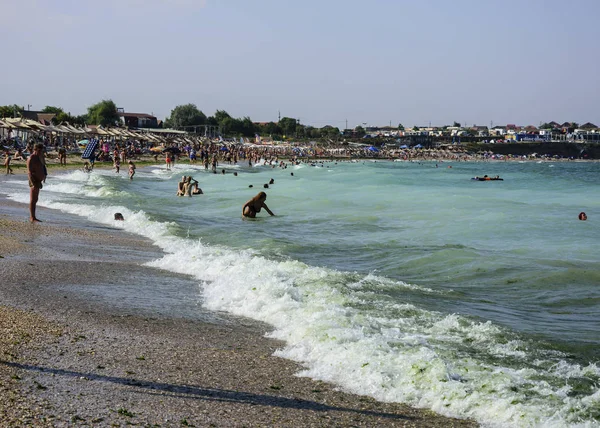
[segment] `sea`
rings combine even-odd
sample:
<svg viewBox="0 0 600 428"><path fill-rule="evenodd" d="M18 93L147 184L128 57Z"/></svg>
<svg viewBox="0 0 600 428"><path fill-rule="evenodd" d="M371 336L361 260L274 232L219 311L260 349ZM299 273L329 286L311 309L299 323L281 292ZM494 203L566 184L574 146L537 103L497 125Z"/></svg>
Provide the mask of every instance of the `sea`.
<svg viewBox="0 0 600 428"><path fill-rule="evenodd" d="M357 160L289 163L284 167L248 163L218 165L217 173L182 161L169 170L163 165L138 168L134 180L109 169L52 173L41 191L39 205L80 216L90 221L150 238L164 254L146 265L193 277L202 309L251 318L271 326L268 335L285 343L275 355L298 362L302 368L298 375L329 382L348 392L369 396L384 402L400 402L455 417L469 418L491 427L600 427L600 163L557 161L425 162ZM262 210L255 219L243 220L242 204L263 190L274 217ZM18 178L4 180L0 192L18 202L28 202L27 182ZM176 197L178 181L186 174L199 181L203 195ZM492 181L472 180L485 175L504 179ZM114 212L121 212L126 220L114 221ZM579 212L587 212L587 221L578 220Z"/></svg>

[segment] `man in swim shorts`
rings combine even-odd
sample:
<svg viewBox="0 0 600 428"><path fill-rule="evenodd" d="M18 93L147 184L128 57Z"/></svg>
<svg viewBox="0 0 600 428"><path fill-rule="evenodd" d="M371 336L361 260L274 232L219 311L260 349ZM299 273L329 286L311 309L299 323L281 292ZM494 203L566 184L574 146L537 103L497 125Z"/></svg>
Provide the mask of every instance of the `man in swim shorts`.
<svg viewBox="0 0 600 428"><path fill-rule="evenodd" d="M36 206L38 201L39 193L43 186L42 183L46 178L46 169L42 159L44 147L43 143L39 143L34 146L34 150L27 160L27 167L29 179L30 193L30 222L41 222L36 216Z"/></svg>

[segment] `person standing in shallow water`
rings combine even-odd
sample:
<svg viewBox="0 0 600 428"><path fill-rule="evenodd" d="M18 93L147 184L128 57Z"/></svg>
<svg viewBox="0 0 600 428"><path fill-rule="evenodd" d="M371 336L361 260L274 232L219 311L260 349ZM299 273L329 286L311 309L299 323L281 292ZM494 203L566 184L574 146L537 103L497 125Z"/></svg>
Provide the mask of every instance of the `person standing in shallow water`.
<svg viewBox="0 0 600 428"><path fill-rule="evenodd" d="M8 150L6 150L5 155L5 159L4 164L6 168L6 175L13 174L13 171L10 165L11 160L11 156Z"/></svg>
<svg viewBox="0 0 600 428"><path fill-rule="evenodd" d="M256 196L251 199L243 206L242 211L242 217L251 218L255 218L256 214L260 212L263 207L271 216L275 215L268 207L265 203L267 197L266 193L261 191Z"/></svg>
<svg viewBox="0 0 600 428"><path fill-rule="evenodd" d="M33 154L30 155L27 160L27 167L29 179L30 193L30 204L29 208L30 212L30 222L41 222L36 216L36 207L39 196L39 192L43 187L42 182L44 182L46 178L46 169L42 158L43 154L44 146L41 142L34 146Z"/></svg>
<svg viewBox="0 0 600 428"><path fill-rule="evenodd" d="M134 163L133 163L130 159L128 163L129 165L129 179L132 180L135 173L136 168Z"/></svg>

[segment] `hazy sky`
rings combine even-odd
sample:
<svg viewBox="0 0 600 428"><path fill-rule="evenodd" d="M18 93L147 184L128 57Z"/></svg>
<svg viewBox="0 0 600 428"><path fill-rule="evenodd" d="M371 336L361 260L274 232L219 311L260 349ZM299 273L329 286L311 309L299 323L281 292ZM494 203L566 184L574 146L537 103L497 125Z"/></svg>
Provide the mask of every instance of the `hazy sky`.
<svg viewBox="0 0 600 428"><path fill-rule="evenodd" d="M600 123L599 0L362 0L0 0L0 37L2 44L0 67L0 105L16 103L38 111L47 105L59 106L75 115L85 113L90 105L107 98L129 112L151 113L164 120L176 105L193 103L208 116L220 108L235 117L249 116L253 121L277 121L278 115L298 118L304 125L348 127L360 125L445 125L457 121L467 125L532 124L555 120Z"/></svg>

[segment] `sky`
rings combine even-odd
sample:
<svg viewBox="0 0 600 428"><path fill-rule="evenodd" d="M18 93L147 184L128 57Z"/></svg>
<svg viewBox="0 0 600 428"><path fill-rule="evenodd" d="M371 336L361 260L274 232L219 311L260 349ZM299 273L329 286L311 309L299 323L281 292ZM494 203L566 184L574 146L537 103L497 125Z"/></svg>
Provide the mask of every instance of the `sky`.
<svg viewBox="0 0 600 428"><path fill-rule="evenodd" d="M109 98L127 112L150 113L164 120L177 105L192 103L208 116L225 109L232 117L250 117L254 122L278 121L278 115L299 119L302 124L318 127L329 125L340 128L362 126L444 126L458 122L464 125L537 125L550 121L600 124L600 57L598 53L600 0L303 0L0 0L0 105L21 105L34 111L55 105L74 115L86 113L89 106Z"/></svg>

